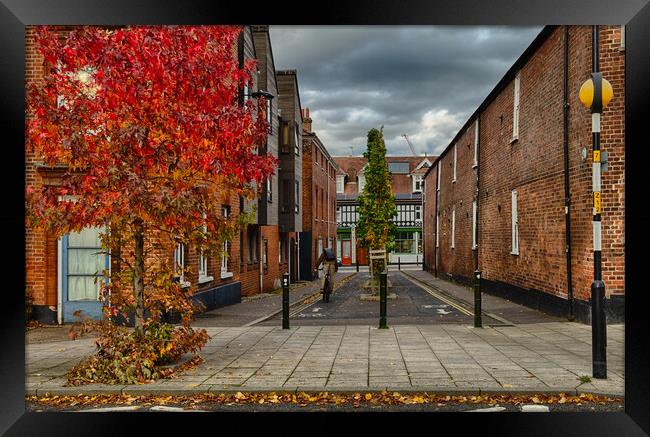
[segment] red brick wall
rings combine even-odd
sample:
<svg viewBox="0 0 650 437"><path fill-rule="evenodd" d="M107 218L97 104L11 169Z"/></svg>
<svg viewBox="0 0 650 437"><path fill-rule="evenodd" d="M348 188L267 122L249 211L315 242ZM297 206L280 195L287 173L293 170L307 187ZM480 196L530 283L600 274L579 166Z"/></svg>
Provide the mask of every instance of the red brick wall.
<svg viewBox="0 0 650 437"><path fill-rule="evenodd" d="M304 209L303 214L303 231L311 231L312 237L311 270L316 269L316 261L320 255L318 251L318 238L322 239L324 248L329 245L328 238L332 239L332 248L336 249L336 185L334 161L325 154L319 145L319 141L316 136L305 135L303 143L303 181L304 185L303 196Z"/></svg>
<svg viewBox="0 0 650 437"><path fill-rule="evenodd" d="M512 143L513 105L514 84L511 80L480 114L479 268L483 271L483 278L566 298L568 289L566 272L563 143L563 95L564 27L557 27L520 70L520 107L519 138ZM578 100L578 90L591 73L591 26L569 26L569 164L572 266L574 297L584 301L589 300L593 271L591 133L591 115ZM609 169L602 176L603 228L603 276L608 294L624 294L624 52L620 50L620 26L600 26L601 71L614 87L614 98L602 115L602 150L609 152ZM476 179L471 168L472 132L471 126L458 140L458 181L452 185L450 161L453 157L453 145L439 161L441 172L440 212L440 255L438 259L438 274L462 275L470 273L471 219L472 186ZM435 245L435 195L436 173L434 168L426 177L425 236L425 259L429 270L434 266L433 249ZM511 191L518 190L519 255L511 255ZM449 250L449 229L452 204L456 204L456 250ZM587 158L582 158L582 148L586 148Z"/></svg>
<svg viewBox="0 0 650 437"><path fill-rule="evenodd" d="M473 166L474 162L474 125L471 125L460 137L447 153L438 160L436 165L440 168L440 189L437 208L438 206L440 221L439 227L440 235L439 240L437 272L440 277L452 277L462 280L471 278L474 269L472 245L472 203L475 197L476 187L476 170ZM452 239L452 213L455 209L455 218L454 247L451 247ZM456 181L453 180L454 148L456 146ZM433 226L433 243L435 247L435 220ZM435 219L436 210L426 213ZM431 185L435 188L435 178Z"/></svg>
<svg viewBox="0 0 650 437"><path fill-rule="evenodd" d="M437 163L433 167L429 172L425 180L423 198L423 261L424 269L435 273L435 268L436 264L435 260L436 254L435 240L436 226L437 190L436 182L437 174Z"/></svg>

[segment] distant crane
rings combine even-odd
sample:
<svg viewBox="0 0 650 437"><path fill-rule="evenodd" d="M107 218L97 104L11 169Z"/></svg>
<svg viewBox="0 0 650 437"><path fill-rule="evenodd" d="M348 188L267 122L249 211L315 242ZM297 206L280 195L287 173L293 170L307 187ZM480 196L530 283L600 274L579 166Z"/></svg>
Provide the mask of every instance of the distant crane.
<svg viewBox="0 0 650 437"><path fill-rule="evenodd" d="M413 155L414 156L418 156L416 152L414 147L406 134L401 135L403 136L408 144Z"/></svg>

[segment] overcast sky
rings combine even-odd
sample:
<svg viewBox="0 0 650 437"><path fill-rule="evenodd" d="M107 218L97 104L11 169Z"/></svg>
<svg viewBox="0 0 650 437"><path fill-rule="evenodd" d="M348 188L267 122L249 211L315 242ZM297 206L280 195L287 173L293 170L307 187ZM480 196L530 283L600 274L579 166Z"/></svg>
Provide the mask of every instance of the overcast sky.
<svg viewBox="0 0 650 437"><path fill-rule="evenodd" d="M302 108L309 107L314 130L332 155L359 155L365 151L367 130L384 125L384 135L389 155L411 155L403 134L407 133L418 154L436 155L442 151L482 101L540 31L542 27L393 26L389 27L315 26L306 27L288 26L271 26L270 31L276 69L297 69Z"/></svg>

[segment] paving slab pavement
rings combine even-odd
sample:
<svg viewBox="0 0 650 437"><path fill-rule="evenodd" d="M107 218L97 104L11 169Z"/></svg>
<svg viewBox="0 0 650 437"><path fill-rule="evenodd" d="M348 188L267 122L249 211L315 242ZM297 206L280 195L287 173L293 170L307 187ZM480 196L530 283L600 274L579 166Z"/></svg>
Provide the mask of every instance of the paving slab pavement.
<svg viewBox="0 0 650 437"><path fill-rule="evenodd" d="M119 393L189 394L221 391L326 390L332 391L391 390L478 394L485 393L563 393L572 394L586 392L619 396L624 394L623 324L608 327L608 378L580 384L579 377L591 374L590 336L588 326L571 322L549 322L512 326L475 328L465 325L406 325L380 329L373 326L297 326L287 330L270 326L236 327L206 327L212 339L201 352L205 362L175 378L142 385L113 385L97 384L65 388L65 372L95 350L92 339L69 341L72 346L61 353L62 342L26 344L26 394Z"/></svg>

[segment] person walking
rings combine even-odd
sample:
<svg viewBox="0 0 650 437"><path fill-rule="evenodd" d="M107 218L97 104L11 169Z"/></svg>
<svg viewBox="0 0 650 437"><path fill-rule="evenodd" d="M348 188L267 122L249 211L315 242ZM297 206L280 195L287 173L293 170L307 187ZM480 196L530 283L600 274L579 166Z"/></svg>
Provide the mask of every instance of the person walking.
<svg viewBox="0 0 650 437"><path fill-rule="evenodd" d="M332 248L324 248L323 251L316 262L316 266L318 269L322 263L323 265L323 275L322 279L321 290L324 291L325 282L328 272L329 274L330 290L333 290L334 280L334 275L336 271L336 257Z"/></svg>

